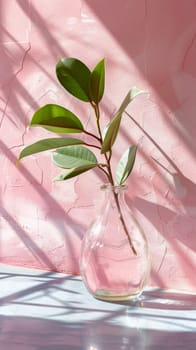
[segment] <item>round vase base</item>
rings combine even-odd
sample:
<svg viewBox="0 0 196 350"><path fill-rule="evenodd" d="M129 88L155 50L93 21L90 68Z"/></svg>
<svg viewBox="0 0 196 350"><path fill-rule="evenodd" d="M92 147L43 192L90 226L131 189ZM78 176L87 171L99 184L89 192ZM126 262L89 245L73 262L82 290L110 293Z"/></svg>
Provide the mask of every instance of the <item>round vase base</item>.
<svg viewBox="0 0 196 350"><path fill-rule="evenodd" d="M140 297L142 293L142 291L137 291L131 294L123 293L119 294L119 293L104 291L106 290L97 290L95 294L93 294L96 299L98 299L106 301L119 301L117 302L131 300L136 299Z"/></svg>

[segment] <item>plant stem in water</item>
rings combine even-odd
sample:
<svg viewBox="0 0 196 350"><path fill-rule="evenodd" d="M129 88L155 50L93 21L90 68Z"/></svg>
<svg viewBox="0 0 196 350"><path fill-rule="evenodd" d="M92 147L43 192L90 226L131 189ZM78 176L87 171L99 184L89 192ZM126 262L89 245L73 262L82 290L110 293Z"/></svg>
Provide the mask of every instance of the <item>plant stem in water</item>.
<svg viewBox="0 0 196 350"><path fill-rule="evenodd" d="M110 150L109 155L109 157L107 153L104 153L104 155L106 162L107 171L100 167L99 167L106 175L109 181L109 182L113 188L113 191L114 197L119 214L119 217L123 228L129 243L131 249L134 255L138 255L137 254L136 250L129 235L128 228L127 230L126 224L123 217L120 205L118 196L115 192L114 186L115 186L112 173L110 161L111 161L112 151L113 150ZM92 106L94 110L96 118L97 126L99 137L97 137L102 147L103 141L100 125L99 121L100 117L99 105L98 104L96 105L92 104Z"/></svg>
<svg viewBox="0 0 196 350"><path fill-rule="evenodd" d="M121 209L117 193L116 194L114 189L113 191L115 200L119 213L119 217L121 222L126 235L130 246L132 250L134 255L137 255L136 249L135 248L130 237L124 220Z"/></svg>

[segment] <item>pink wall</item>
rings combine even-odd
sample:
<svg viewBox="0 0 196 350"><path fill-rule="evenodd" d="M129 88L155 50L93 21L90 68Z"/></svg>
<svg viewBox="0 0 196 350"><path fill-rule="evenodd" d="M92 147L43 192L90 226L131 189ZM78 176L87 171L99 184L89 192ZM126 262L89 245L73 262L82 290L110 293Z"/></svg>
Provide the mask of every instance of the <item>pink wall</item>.
<svg viewBox="0 0 196 350"><path fill-rule="evenodd" d="M136 0L115 0L111 1L99 0L41 0L0 0L0 145L1 175L0 262L68 272L79 273L79 256L81 239L95 211L95 203L92 192L98 197L99 187L102 182L99 173L93 171L63 183L54 183L50 180L59 171L51 163L49 153L24 159L18 170L15 166L16 158L24 145L28 144L41 137L46 137L47 133L36 129L29 131L27 126L34 110L45 103L57 103L66 106L79 114L84 123L88 122L91 128L95 127L90 112L89 106L76 102L62 90L55 77L55 64L60 56L75 56L85 61L92 68L101 57L106 57L107 70L106 93L102 106L102 117L105 123L111 114L119 105L129 88L135 85L149 90L149 97L140 96L128 109L134 119L123 118L123 130L117 143L116 160L131 141L139 143L139 152L134 172L127 182L129 187L128 200L133 196L135 209L150 242L152 257L152 283L161 287L178 288L194 291L196 287L196 231L196 166L195 162L196 146L195 140L196 122L195 114L196 106L195 92L196 88L196 0Z"/></svg>

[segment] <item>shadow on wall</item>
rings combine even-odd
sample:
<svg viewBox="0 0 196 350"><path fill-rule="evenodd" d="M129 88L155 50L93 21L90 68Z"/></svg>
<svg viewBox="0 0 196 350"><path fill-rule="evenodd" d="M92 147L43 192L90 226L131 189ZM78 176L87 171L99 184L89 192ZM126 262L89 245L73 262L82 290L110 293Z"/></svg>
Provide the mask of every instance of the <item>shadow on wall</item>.
<svg viewBox="0 0 196 350"><path fill-rule="evenodd" d="M143 77L160 97L160 102L168 107L168 111L173 113L181 127L173 121L172 123L164 110L166 124L170 120L170 129L174 128L176 133L178 133L181 140L190 150L194 156L196 151L195 134L196 123L193 108L188 109L188 104L195 106L196 68L195 69L196 31L195 15L196 5L196 1L192 0L188 2L175 0L171 1L167 0L163 2L159 1L154 2L147 0L132 1L128 0L122 3L120 0L113 1L111 10L111 4L103 0L99 1L89 0L84 1L92 11L99 19L134 63L141 73ZM186 111L182 108L186 106Z"/></svg>
<svg viewBox="0 0 196 350"><path fill-rule="evenodd" d="M0 30L1 60L3 66L1 66L2 108L0 104L1 117L0 123L2 138L7 134L6 144L0 140L0 146L3 162L6 158L13 168L16 168L16 162L17 158L16 151L23 143L21 144L21 130L25 130L29 122L26 116L22 104L27 106L28 111L30 107L35 110L39 106L30 93L19 80L18 76L24 68L27 60L27 64L33 64L47 76L51 80L55 80L47 71L44 66L34 59L30 53L31 47L29 42L22 43L17 41L13 35L8 32L5 28L1 27ZM22 227L12 213L6 209L7 205L1 204L0 211L0 215L9 225L27 249L26 256L29 261L37 260L42 268L55 271L59 269L58 263L53 262L49 254L42 249L36 242ZM80 230L76 220L73 222L71 218L62 208L54 198L48 193L37 179L24 165L20 164L18 170L34 189L48 207L47 214L52 219L55 213L64 218L66 224L75 227L74 234L81 238L82 226ZM27 16L31 15L30 19L33 20L41 35L44 39L53 56L56 58L59 54L65 55L65 52L53 37L52 34L42 20L39 14L33 6L30 11L28 2L18 1L17 2ZM70 253L70 257L74 255L72 244L66 232L65 226L61 224L61 221L53 220L53 224L62 236L67 248ZM10 120L10 124L15 130L15 138L19 133L17 146L16 147L17 140L10 137L4 126L6 120ZM1 256L1 260L5 262L12 263L12 246L9 254L8 250L6 256ZM7 182L2 182L2 194L1 203L3 203L3 195L7 187ZM79 269L78 260L74 259L75 268L71 272L78 273ZM66 268L66 255L65 257L65 271L70 272L68 267ZM17 60L20 62L19 66L13 66ZM23 263L23 253L20 258L21 263ZM3 36L8 37L4 44ZM0 23L2 23L1 18L2 11L0 11Z"/></svg>
<svg viewBox="0 0 196 350"><path fill-rule="evenodd" d="M29 260L31 255L34 256L35 260L38 260L43 268L54 271L58 271L58 266L53 263L51 259L47 253L45 253L27 233L21 226L13 216L1 205L0 208L0 214L2 218L6 221L23 243L26 247L29 253ZM48 210L48 215L51 219L55 212L62 216L67 224L68 225L76 227L76 221L73 222L69 215L66 213L58 203L44 188L30 172L21 163L20 167L20 171L27 180L34 188L43 201L47 202ZM65 226L61 225L61 221L54 220L53 223L56 228L62 235L70 253L70 255L74 256L73 249L70 239L66 232ZM6 147L2 141L0 141L0 148L9 161L16 167L16 163L17 157ZM78 230L74 229L74 234L80 238L82 234L82 226L79 230L80 225L77 225ZM75 264L76 266L75 273L78 273L79 269L79 263L76 259ZM12 262L8 252L7 263ZM5 257L2 261L6 262ZM66 267L66 260L65 265Z"/></svg>
<svg viewBox="0 0 196 350"><path fill-rule="evenodd" d="M154 2L146 0L120 2L120 0L113 1L111 10L111 3L104 1L85 0L85 9L87 16L95 15L126 53L139 71L152 90L151 101L154 105L158 102L161 112L164 117L164 123L175 136L177 143L176 147L169 156L162 146L166 140L162 140L163 131L158 138L157 129L151 130L151 123L145 122L145 131L129 113L133 125L137 125L148 142L156 148L156 158L150 157L144 147L140 147L140 153L145 161L149 164L154 175L152 183L156 196L156 204L142 198L136 197L134 205L148 220L165 239L176 256L184 276L189 277L191 285L195 286L196 281L194 277L195 264L193 262L194 254L196 250L195 228L196 200L196 184L187 177L191 174L195 179L196 171L195 163L185 165L189 159L194 159L196 153L195 132L196 128L195 109L196 74L195 58L196 46L196 28L195 19L196 1L192 0L188 4L177 0L171 1L167 0L163 2L159 1ZM162 267L166 252L157 271L153 270L154 278L158 284L162 285L159 272ZM183 151L191 157L183 157ZM183 164L183 172L177 164ZM124 130L124 136L128 138L128 134ZM176 148L180 145L178 154Z"/></svg>
<svg viewBox="0 0 196 350"><path fill-rule="evenodd" d="M131 1L127 0L122 4L122 0L115 0L112 4L112 12L110 2L94 0L84 0L83 6L87 12L92 11L134 63L157 97L164 116L164 122L180 141L183 146L191 155L195 155L196 149L195 139L196 121L194 114L195 108L196 69L193 60L196 45L195 36L196 29L195 18L196 1L183 2L166 0L153 2L146 0ZM153 184L159 206L145 199L137 197L135 204L138 210L147 218L169 243L176 254L186 262L182 267L184 273L190 276L190 271L194 276L194 268L181 246L185 246L194 251L196 247L193 226L189 227L188 232L183 233L182 228L187 227L189 219L194 223L196 202L196 185L181 171L172 158L168 156L161 146L163 140L155 141L154 136L158 131L153 130L153 136L148 130L148 126L144 129L129 115L133 124L156 150L160 156L155 159L149 159L148 153L142 147L139 152L142 157L149 165L155 175ZM14 72L11 61L7 60L7 51L1 60L6 63L5 71L9 73L9 78L5 83L3 87L4 94L3 98L5 106L1 110L2 114L1 123L2 131L5 118L10 118L10 122L15 125L17 129L25 131L28 121L20 102L25 100L27 110L31 108L36 109L38 105L29 92L18 80L18 75L24 67L28 57L28 64L33 64L50 79L55 79L48 72L44 65L32 57L30 44L15 43L22 59L21 66ZM47 24L38 12L32 2L29 7L26 2L17 0L17 3L25 14L30 18L50 52L54 60L59 56L66 56L65 45L60 45L52 34L54 28L48 28ZM57 202L22 164L19 170L34 188L48 207L51 213L57 213L62 217L66 216L66 221L72 225L76 224ZM56 267L47 255L36 244L33 240L25 240L25 231L20 228L14 219L4 208L2 214L10 224L16 233L31 252L38 259L49 269L56 269ZM14 146L11 139L5 145L1 140L0 145L3 154L15 167L15 149L21 145L21 133L20 131L18 145ZM168 185L166 197L156 181L156 176ZM66 237L66 244L70 252L73 252L72 238ZM154 270L154 277L159 285L163 283ZM61 233L62 228L54 219L54 224ZM128 133L124 129L123 137L130 140ZM158 226L154 215L155 211L160 221ZM81 237L83 228L74 234ZM109 112L107 106L103 106L105 113ZM12 113L20 118L13 120ZM7 32L11 42L14 38ZM168 175L172 180L168 182ZM153 95L151 102L154 103ZM96 48L90 43L93 49Z"/></svg>

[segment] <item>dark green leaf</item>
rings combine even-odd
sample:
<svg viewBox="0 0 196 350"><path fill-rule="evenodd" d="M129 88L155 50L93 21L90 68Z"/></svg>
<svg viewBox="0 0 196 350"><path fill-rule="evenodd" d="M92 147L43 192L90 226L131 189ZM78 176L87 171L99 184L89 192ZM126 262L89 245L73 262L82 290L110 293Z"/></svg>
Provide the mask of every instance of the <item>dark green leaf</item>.
<svg viewBox="0 0 196 350"><path fill-rule="evenodd" d="M33 116L31 121L30 126L40 126L46 129L55 133L64 133L62 134L71 133L80 133L84 131L83 126L79 118L70 111L63 107L55 104L47 104L36 111Z"/></svg>
<svg viewBox="0 0 196 350"><path fill-rule="evenodd" d="M58 166L62 168L68 168L66 169L76 168L82 166L93 165L97 164L97 160L93 152L88 149L88 148L81 146L68 146L63 148L62 148L53 153L53 154L52 158L54 163Z"/></svg>
<svg viewBox="0 0 196 350"><path fill-rule="evenodd" d="M89 92L89 88L91 73L89 69L84 63L77 59L68 57L68 58L61 59L57 64L56 67L56 74L59 81L64 88L71 94L75 97L83 101L88 102L90 101Z"/></svg>
<svg viewBox="0 0 196 350"><path fill-rule="evenodd" d="M104 91L105 79L105 62L103 58L96 66L92 72L90 82L90 95L92 100L97 104L99 103L103 96Z"/></svg>
<svg viewBox="0 0 196 350"><path fill-rule="evenodd" d="M97 164L93 164L89 165L86 165L75 168L74 168L64 171L58 175L53 179L56 181L61 181L72 178L73 177L80 175L80 174L89 170L97 166Z"/></svg>
<svg viewBox="0 0 196 350"><path fill-rule="evenodd" d="M130 174L133 168L135 161L136 154L137 148L136 146L132 146L128 148L121 158L117 166L116 173L116 180L119 185L122 185L128 177Z"/></svg>
<svg viewBox="0 0 196 350"><path fill-rule="evenodd" d="M18 159L20 160L21 159L27 156L41 152L62 147L72 145L81 144L85 143L81 140L72 138L47 138L49 139L44 139L30 145L24 148L21 152Z"/></svg>

